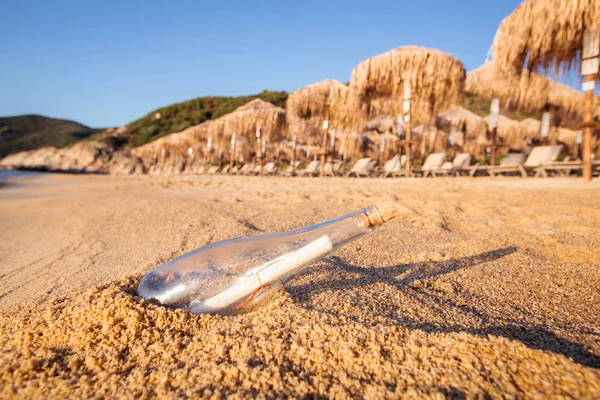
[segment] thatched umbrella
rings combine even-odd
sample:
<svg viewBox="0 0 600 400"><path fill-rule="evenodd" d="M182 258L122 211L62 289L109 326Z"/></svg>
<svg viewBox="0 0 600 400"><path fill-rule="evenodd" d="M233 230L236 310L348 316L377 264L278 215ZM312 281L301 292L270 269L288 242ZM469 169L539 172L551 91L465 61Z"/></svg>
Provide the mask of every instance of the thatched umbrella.
<svg viewBox="0 0 600 400"><path fill-rule="evenodd" d="M569 114L581 117L585 106L585 98L584 94L563 84L551 81L550 89L548 99L549 103L558 107Z"/></svg>
<svg viewBox="0 0 600 400"><path fill-rule="evenodd" d="M534 134L529 128L525 127L525 128L517 121L500 114L498 117L497 136L503 145L513 150L520 151L525 149L525 142L527 138ZM489 115L483 119L489 125L491 125L491 115Z"/></svg>
<svg viewBox="0 0 600 400"><path fill-rule="evenodd" d="M543 1L526 0L501 22L493 43L493 54L497 70L504 75L519 75L526 68L531 71L546 71L553 68L556 74L570 70L574 71L581 64L583 55L593 63L597 63L599 49L589 46L584 54L585 42L594 43L594 38L598 39L600 28L600 0L547 0ZM584 178L591 180L591 148L595 102L592 86L586 90L584 118ZM593 82L599 78L598 70L586 76L587 82Z"/></svg>
<svg viewBox="0 0 600 400"><path fill-rule="evenodd" d="M411 167L411 125L414 120L431 123L437 112L456 103L463 89L465 74L464 66L457 58L437 50L414 46L398 48L368 59L358 64L353 71L350 83L350 104L357 103L360 107L360 115L364 122L376 116L384 114L396 116L402 113L407 124L406 147L407 156L406 169L409 174Z"/></svg>
<svg viewBox="0 0 600 400"><path fill-rule="evenodd" d="M347 112L346 108L348 104L348 87L341 82L333 80L325 80L298 90L290 94L286 103L287 116L290 134L296 137L302 143L321 145L321 177L325 171L325 162L327 155L328 130L345 128L349 121L353 117L353 113ZM323 125L324 121L328 121L327 125Z"/></svg>
<svg viewBox="0 0 600 400"><path fill-rule="evenodd" d="M488 128L486 122L476 114L460 106L456 106L440 114L436 118L436 127L441 130L449 134L454 130L458 137L455 137L455 143L462 148L464 152L474 153L479 158L483 156L483 150L480 144L486 137Z"/></svg>
<svg viewBox="0 0 600 400"><path fill-rule="evenodd" d="M188 163L198 162L201 156L206 159L211 157L207 150L207 143L210 137L212 149L220 149L225 157L231 159L234 155L231 150L231 139L234 132L236 136L236 152L239 158L249 160L253 154L257 154L256 137L256 128L260 127L262 139L271 145L279 142L285 129L285 110L259 99L256 99L213 121L208 121L196 126L191 127L181 132L168 135L153 142L133 150L134 154L142 159L145 165L154 165L154 169L165 172L187 168Z"/></svg>
<svg viewBox="0 0 600 400"><path fill-rule="evenodd" d="M389 115L380 115L368 121L365 126L365 131L376 131L381 134L388 132L392 133L397 134L397 119Z"/></svg>
<svg viewBox="0 0 600 400"><path fill-rule="evenodd" d="M213 121L206 121L204 123L188 128L183 131L165 136L150 143L138 147L132 150L132 153L141 159L146 169L150 172L163 172L174 171L177 169L176 164L181 163L185 165L192 165L194 161L198 161L202 156L206 157L206 148L205 144L209 133L208 133Z"/></svg>
<svg viewBox="0 0 600 400"><path fill-rule="evenodd" d="M532 137L541 135L541 121L538 120L533 118L527 118L519 122L519 125L524 129L522 130L527 131L531 133Z"/></svg>
<svg viewBox="0 0 600 400"><path fill-rule="evenodd" d="M494 62L488 62L476 69L467 73L465 84L465 91L487 98L498 98L510 107L514 107L527 111L538 111L549 105L555 106L572 115L581 115L584 97L582 93L568 87L536 73L525 70L519 75L505 75L498 73Z"/></svg>
<svg viewBox="0 0 600 400"><path fill-rule="evenodd" d="M290 135L296 135L299 142L305 144L320 145L322 137L321 127L324 120L330 120L332 127L341 127L349 116L345 109L349 88L341 82L329 79L305 87L291 93L288 98L286 104L286 112Z"/></svg>
<svg viewBox="0 0 600 400"><path fill-rule="evenodd" d="M412 130L414 139L420 142L421 149L423 157L431 153L438 152L445 152L448 146L449 134L436 128L435 125L429 124L423 124L416 127Z"/></svg>
<svg viewBox="0 0 600 400"><path fill-rule="evenodd" d="M495 67L493 62L488 62L476 69L467 73L467 77L465 83L465 92L476 94L486 98L498 98L501 102L513 107L517 107L526 111L537 111L543 109L548 101L550 89L550 80L540 75L526 71L522 74L518 76L511 75L507 76L497 74Z"/></svg>
<svg viewBox="0 0 600 400"><path fill-rule="evenodd" d="M290 118L298 117L304 119L308 119L316 117L327 118L334 123L342 121L346 118L346 113L345 104L347 100L348 86L341 82L334 80L329 79L307 86L291 93L288 98L286 104L286 110Z"/></svg>
<svg viewBox="0 0 600 400"><path fill-rule="evenodd" d="M209 135L216 144L224 151L225 157L230 158L234 156L231 154L231 139L234 132L236 135L237 145L237 152L247 160L251 159L252 153L257 153L258 151L256 144L256 134L257 128L260 128L261 136L261 140L267 143L272 144L278 143L283 137L286 127L285 114L285 110L272 104L259 99L255 99L231 112L221 117L213 122L209 129Z"/></svg>
<svg viewBox="0 0 600 400"><path fill-rule="evenodd" d="M382 114L386 114L395 116L402 112L403 103L404 79L410 80L412 96L412 117L417 120L426 121L435 116L438 111L455 104L462 92L465 76L465 68L457 58L437 50L414 46L407 46L398 48L368 59L358 64L353 71L350 83L350 87L352 98L359 101L365 121Z"/></svg>
<svg viewBox="0 0 600 400"><path fill-rule="evenodd" d="M570 1L558 0L527 0L522 3L507 17L502 21L496 34L493 47L493 55L497 68L506 75L520 74L524 67L532 71L553 69L558 72L564 72L568 70L577 68L581 60L581 50L583 46L584 34L585 30L595 30L600 28L600 3L596 0L574 0Z"/></svg>

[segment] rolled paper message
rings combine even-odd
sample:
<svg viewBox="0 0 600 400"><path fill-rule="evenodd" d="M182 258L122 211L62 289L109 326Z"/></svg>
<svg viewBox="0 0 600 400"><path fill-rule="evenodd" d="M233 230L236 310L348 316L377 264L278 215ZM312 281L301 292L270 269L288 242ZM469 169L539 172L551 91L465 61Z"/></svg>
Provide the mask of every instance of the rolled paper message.
<svg viewBox="0 0 600 400"><path fill-rule="evenodd" d="M334 249L333 245L328 236L325 235L295 251L280 257L248 272L245 276L241 277L229 288L207 299L191 302L189 307L190 311L197 313L215 313L224 310L247 297L251 296L266 285L273 282L280 280L288 274L294 271L318 260Z"/></svg>

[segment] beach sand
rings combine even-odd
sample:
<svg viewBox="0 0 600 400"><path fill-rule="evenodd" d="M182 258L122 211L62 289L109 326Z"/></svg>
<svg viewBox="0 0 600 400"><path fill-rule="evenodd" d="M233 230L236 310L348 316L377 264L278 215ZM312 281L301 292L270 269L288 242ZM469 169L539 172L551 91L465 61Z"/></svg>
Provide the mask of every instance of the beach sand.
<svg viewBox="0 0 600 400"><path fill-rule="evenodd" d="M420 179L384 180L234 177L120 177L73 175L50 175L30 178L0 191L0 397L38 398L241 397L494 397L555 397L600 398L600 180L587 184L578 179ZM401 216L313 266L294 280L270 303L256 311L233 317L201 316L148 303L134 294L139 277L153 268L202 245L227 238L295 229L387 200L399 201Z"/></svg>

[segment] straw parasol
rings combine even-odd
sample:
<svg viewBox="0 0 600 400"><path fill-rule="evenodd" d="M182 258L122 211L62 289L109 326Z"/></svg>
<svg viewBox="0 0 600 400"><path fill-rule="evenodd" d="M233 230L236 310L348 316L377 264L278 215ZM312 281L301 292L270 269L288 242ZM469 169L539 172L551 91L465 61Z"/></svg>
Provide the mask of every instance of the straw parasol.
<svg viewBox="0 0 600 400"><path fill-rule="evenodd" d="M397 119L389 115L380 115L368 121L365 127L365 131L375 131L381 134L388 132L396 134L397 132Z"/></svg>
<svg viewBox="0 0 600 400"><path fill-rule="evenodd" d="M260 126L262 138L272 143L277 142L282 138L285 128L285 110L272 104L259 99L255 99L239 107L232 112L219 118L210 126L209 133L218 143L223 142L226 146L230 141L233 133L236 133L237 137L255 138L256 128Z"/></svg>
<svg viewBox="0 0 600 400"><path fill-rule="evenodd" d="M597 40L600 29L600 0L548 0L544 1L526 0L501 22L493 42L493 54L497 70L504 75L513 75L521 73L525 67L532 72L553 70L556 75L569 71L576 71L581 64L584 50L589 63L597 62L598 48L594 49L592 43ZM596 100L593 96L593 84L586 91L582 114L584 119L583 158L584 163L583 174L585 179L589 181L592 176L592 135L594 127L593 114ZM587 82L593 82L599 78L598 71L588 70L586 78ZM584 49L585 42L589 42L589 48Z"/></svg>
<svg viewBox="0 0 600 400"><path fill-rule="evenodd" d="M231 157L231 142L232 134L236 132L237 154L247 161L256 150L256 127L260 126L262 139L272 144L280 141L285 128L285 114L284 110L260 99L256 99L215 120L206 122L189 128L181 132L171 134L133 150L133 154L141 158L146 166L159 163L163 166L157 168L163 171L175 168L172 164L189 163L189 159L199 160L199 157L207 157L207 139L211 137L213 149L219 147L227 158ZM187 168L187 164L181 168Z"/></svg>
<svg viewBox="0 0 600 400"><path fill-rule="evenodd" d="M495 67L495 62L488 62L476 69L467 73L465 84L465 91L487 98L498 98L507 105L527 111L538 111L542 109L548 104L561 108L565 112L575 115L580 115L583 109L584 97L582 93L568 87L536 73L525 70L519 75L504 75L499 73Z"/></svg>
<svg viewBox="0 0 600 400"><path fill-rule="evenodd" d="M187 128L183 131L165 136L152 142L133 149L132 153L141 159L147 169L155 163L169 159L172 161L177 157L186 157L190 156L189 149L192 148L192 153L199 157L206 151L202 143L207 141L208 133L213 121L207 121L201 124Z"/></svg>
<svg viewBox="0 0 600 400"><path fill-rule="evenodd" d="M497 69L502 73L509 76L521 73L524 68L534 72L554 69L556 73L574 70L579 67L584 33L587 29L593 30L600 28L600 2L596 0L547 0L543 1L533 0L527 0L522 3L507 17L502 21L494 39L493 48L493 56Z"/></svg>
<svg viewBox="0 0 600 400"><path fill-rule="evenodd" d="M436 118L436 128L449 132L452 124L465 134L465 139L466 141L475 139L487 133L487 124L483 119L476 114L460 106L456 106L439 114Z"/></svg>
<svg viewBox="0 0 600 400"><path fill-rule="evenodd" d="M349 89L346 85L339 81L328 79L302 88L290 94L286 103L286 111L290 135L296 135L299 142L313 145L317 145L321 143L321 128L323 120L329 120L333 127L344 126L353 113L348 113L346 108Z"/></svg>
<svg viewBox="0 0 600 400"><path fill-rule="evenodd" d="M571 149L575 148L577 145L576 140L578 133L577 131L574 131L566 128L560 127L557 130L557 140L562 143L569 147Z"/></svg>
<svg viewBox="0 0 600 400"><path fill-rule="evenodd" d="M414 46L407 46L398 48L368 59L358 64L353 71L350 84L351 102L358 102L364 122L381 114L398 115L402 110L403 89L405 79L409 79L411 84L412 98L411 111L414 120L426 121L433 117L438 111L456 103L462 91L465 78L465 68L457 58L437 50Z"/></svg>
<svg viewBox="0 0 600 400"><path fill-rule="evenodd" d="M550 104L557 106L567 113L572 115L581 116L585 106L585 99L584 94L563 84L556 82L552 82L550 88L549 97L548 99Z"/></svg>
<svg viewBox="0 0 600 400"><path fill-rule="evenodd" d="M417 149L425 150L425 154L436 152L445 152L448 146L448 141L449 137L448 133L438 129L434 125L428 124L423 124L412 129L412 136L415 140L421 142Z"/></svg>
<svg viewBox="0 0 600 400"><path fill-rule="evenodd" d="M509 106L517 107L526 111L536 111L541 109L547 104L550 87L550 80L539 75L525 71L517 77L512 75L506 76L497 73L493 62L489 62L468 73L465 83L465 91L479 95L486 98L498 98Z"/></svg>
<svg viewBox="0 0 600 400"><path fill-rule="evenodd" d="M232 112L214 120L209 129L208 134L217 145L224 151L225 157L231 157L230 152L230 144L233 133L235 133L238 146L237 151L247 160L251 159L251 154L256 151L256 130L258 126L261 131L261 139L271 144L278 143L283 137L286 126L285 110L272 104L259 99L255 99L244 105L239 107Z"/></svg>
<svg viewBox="0 0 600 400"><path fill-rule="evenodd" d="M523 150L525 145L525 139L529 137L533 139L534 132L520 124L519 122L503 115L498 115L497 136L503 144L508 146L511 150ZM483 119L491 127L491 115L489 115Z"/></svg>
<svg viewBox="0 0 600 400"><path fill-rule="evenodd" d="M488 127L485 121L478 115L460 106L456 106L439 114L436 118L436 127L447 134L451 133L455 126L455 144L459 147L461 151L471 153L481 159L484 155L484 150L481 143L487 143L487 133Z"/></svg>
<svg viewBox="0 0 600 400"><path fill-rule="evenodd" d="M533 138L541 135L541 121L538 120L533 118L527 118L519 122L519 124L525 132L526 130L532 134L529 136Z"/></svg>

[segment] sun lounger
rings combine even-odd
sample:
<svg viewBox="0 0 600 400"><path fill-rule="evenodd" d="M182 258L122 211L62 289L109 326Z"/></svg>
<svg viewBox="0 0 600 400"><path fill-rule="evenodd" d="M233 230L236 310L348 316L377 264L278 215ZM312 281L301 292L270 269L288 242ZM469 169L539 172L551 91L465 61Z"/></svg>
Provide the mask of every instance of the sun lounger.
<svg viewBox="0 0 600 400"><path fill-rule="evenodd" d="M230 166L229 164L225 166L220 172L222 174L228 174L229 172Z"/></svg>
<svg viewBox="0 0 600 400"><path fill-rule="evenodd" d="M386 161L382 168L381 172L381 176L385 178L386 177L393 176L394 173L400 172L400 171L402 167L401 163L401 159L399 155L396 155L387 161Z"/></svg>
<svg viewBox="0 0 600 400"><path fill-rule="evenodd" d="M583 170L583 163L579 160L575 161L549 162L535 169L535 177L547 177L551 175L562 176L566 176L570 175L574 171L579 171Z"/></svg>
<svg viewBox="0 0 600 400"><path fill-rule="evenodd" d="M263 172L264 175L274 175L277 173L277 169L274 162L269 162L264 165Z"/></svg>
<svg viewBox="0 0 600 400"><path fill-rule="evenodd" d="M242 175L246 175L250 174L254 169L254 166L251 164L245 164L238 170L238 174Z"/></svg>
<svg viewBox="0 0 600 400"><path fill-rule="evenodd" d="M527 159L523 165L523 169L525 170L525 178L529 172L534 172L536 176L540 177L543 176L547 176L543 170L543 166L552 164L557 162L558 157L562 149L562 145L555 146L541 146L533 148Z"/></svg>
<svg viewBox="0 0 600 400"><path fill-rule="evenodd" d="M460 176L463 173L469 174L471 169L471 165L472 155L469 153L457 153L454 158L452 163L453 171L456 176Z"/></svg>
<svg viewBox="0 0 600 400"><path fill-rule="evenodd" d="M256 165L254 168L254 169L251 170L249 174L252 175L259 175L260 173L261 167L260 165Z"/></svg>
<svg viewBox="0 0 600 400"><path fill-rule="evenodd" d="M460 176L461 172L471 172L470 164L472 156L468 153L457 153L454 158L452 162L444 162L440 168L435 168L431 170L431 174L435 177L441 175L451 175Z"/></svg>
<svg viewBox="0 0 600 400"><path fill-rule="evenodd" d="M406 161L406 155L396 155L384 163L383 167L378 172L381 177L399 177L405 175L405 168L404 168Z"/></svg>
<svg viewBox="0 0 600 400"><path fill-rule="evenodd" d="M333 166L331 162L327 162L325 165L325 176L334 176L339 175L340 170L342 163L341 161L334 161Z"/></svg>
<svg viewBox="0 0 600 400"><path fill-rule="evenodd" d="M445 161L446 153L431 153L427 158L421 168L421 169L413 171L413 174L422 174L422 177L426 177L431 174L433 177L433 170L440 170ZM448 168L448 165L445 167ZM451 164L450 167L451 170Z"/></svg>
<svg viewBox="0 0 600 400"><path fill-rule="evenodd" d="M282 173L283 176L292 176L292 170L291 165L290 165L284 169ZM301 163L302 162L297 160L295 161L294 162L294 173L293 175L297 175L298 173L298 167L299 167Z"/></svg>
<svg viewBox="0 0 600 400"><path fill-rule="evenodd" d="M320 171L320 161L318 160L313 160L308 164L307 168L298 171L298 175L301 176L312 176L317 175Z"/></svg>
<svg viewBox="0 0 600 400"><path fill-rule="evenodd" d="M360 177L366 177L370 176L372 172L376 162L368 158L363 158L358 160L349 172L348 171L347 177L353 176Z"/></svg>
<svg viewBox="0 0 600 400"><path fill-rule="evenodd" d="M538 171L543 165L555 163L562 149L562 145L556 146L542 146L534 147L525 161L517 163L517 156L508 155L504 158L499 166L478 167L477 171L487 172L490 176L495 177L495 176L510 173L520 173L522 177L527 177L531 171L532 172L539 176ZM504 161L510 156L511 156L511 160ZM522 153L513 153L517 155ZM511 165L507 165L510 161ZM523 156L521 154L521 161Z"/></svg>
<svg viewBox="0 0 600 400"><path fill-rule="evenodd" d="M217 173L219 171L220 167L221 166L211 166L208 171L208 174L212 175Z"/></svg>
<svg viewBox="0 0 600 400"><path fill-rule="evenodd" d="M503 158L498 166L482 165L477 164L470 169L470 176L475 176L477 172L480 172L494 177L496 173L509 172L519 172L519 166L521 166L526 159L526 155L523 153L509 153Z"/></svg>

